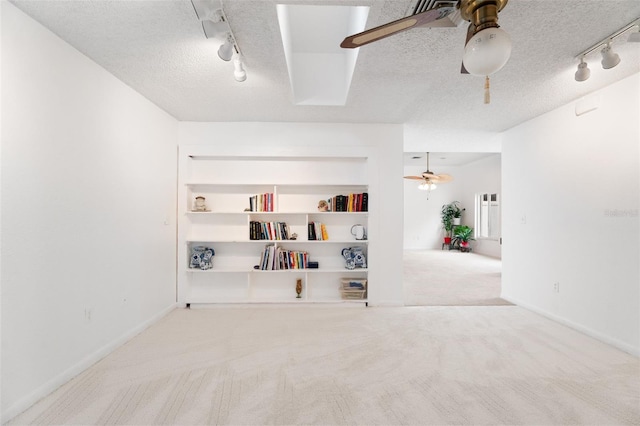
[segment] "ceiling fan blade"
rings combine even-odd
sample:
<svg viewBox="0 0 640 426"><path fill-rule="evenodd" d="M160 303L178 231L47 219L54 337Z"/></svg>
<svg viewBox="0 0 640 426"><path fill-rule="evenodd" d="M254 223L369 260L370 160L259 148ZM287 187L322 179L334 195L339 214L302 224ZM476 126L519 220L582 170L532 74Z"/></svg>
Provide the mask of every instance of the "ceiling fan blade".
<svg viewBox="0 0 640 426"><path fill-rule="evenodd" d="M466 38L464 46L466 47L466 45L476 32L476 26L472 23L470 23L468 27ZM463 62L461 62L461 73L464 74L469 74L469 73L466 69Z"/></svg>
<svg viewBox="0 0 640 426"><path fill-rule="evenodd" d="M436 178L437 179L439 183L444 183L449 182L453 180L453 177L447 174L439 174L441 175L437 175Z"/></svg>
<svg viewBox="0 0 640 426"><path fill-rule="evenodd" d="M405 179L418 180L424 180L423 177L419 176L404 176Z"/></svg>
<svg viewBox="0 0 640 426"><path fill-rule="evenodd" d="M432 172L431 171L427 171L422 173L422 178L427 179L436 179L438 176Z"/></svg>
<svg viewBox="0 0 640 426"><path fill-rule="evenodd" d="M432 9L391 22L368 30L357 34L346 37L340 45L343 48L356 48L412 28L421 26L426 24L443 18L450 14L455 9L452 7L441 7Z"/></svg>

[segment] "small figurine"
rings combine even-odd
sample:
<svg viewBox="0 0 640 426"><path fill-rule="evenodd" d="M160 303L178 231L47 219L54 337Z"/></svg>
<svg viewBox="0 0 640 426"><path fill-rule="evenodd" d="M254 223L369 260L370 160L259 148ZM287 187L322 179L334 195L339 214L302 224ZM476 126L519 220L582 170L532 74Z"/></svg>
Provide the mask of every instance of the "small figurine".
<svg viewBox="0 0 640 426"><path fill-rule="evenodd" d="M195 201L193 211L200 212L204 212L209 211L207 208L205 201L205 197L201 196L197 196L196 198L195 196Z"/></svg>
<svg viewBox="0 0 640 426"><path fill-rule="evenodd" d="M292 233L290 237L290 240L297 240L298 234L296 233Z"/></svg>
<svg viewBox="0 0 640 426"><path fill-rule="evenodd" d="M301 279L297 279L296 286L296 292L297 294L296 298L301 298L302 286L302 281Z"/></svg>
<svg viewBox="0 0 640 426"><path fill-rule="evenodd" d="M318 211L321 212L327 212L329 207L327 201L325 200L320 200L318 204Z"/></svg>

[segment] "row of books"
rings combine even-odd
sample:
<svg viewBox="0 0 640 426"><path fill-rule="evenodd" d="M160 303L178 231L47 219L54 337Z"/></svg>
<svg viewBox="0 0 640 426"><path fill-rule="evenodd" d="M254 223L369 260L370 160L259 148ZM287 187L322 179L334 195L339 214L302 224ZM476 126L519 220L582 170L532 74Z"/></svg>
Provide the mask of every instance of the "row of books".
<svg viewBox="0 0 640 426"><path fill-rule="evenodd" d="M249 197L250 209L253 212L274 212L274 193L265 193L263 194L259 194Z"/></svg>
<svg viewBox="0 0 640 426"><path fill-rule="evenodd" d="M328 240L329 238L327 230L325 224L318 222L309 222L308 225L308 240Z"/></svg>
<svg viewBox="0 0 640 426"><path fill-rule="evenodd" d="M329 206L327 211L338 212L368 212L368 193L352 193L348 195L337 195L327 200Z"/></svg>
<svg viewBox="0 0 640 426"><path fill-rule="evenodd" d="M296 251L283 249L282 247L276 247L273 245L267 245L261 255L259 269L264 270L277 270L300 269L304 269L308 268L308 253L304 251Z"/></svg>
<svg viewBox="0 0 640 426"><path fill-rule="evenodd" d="M284 222L270 222L250 221L250 240L286 240L290 239L289 226Z"/></svg>

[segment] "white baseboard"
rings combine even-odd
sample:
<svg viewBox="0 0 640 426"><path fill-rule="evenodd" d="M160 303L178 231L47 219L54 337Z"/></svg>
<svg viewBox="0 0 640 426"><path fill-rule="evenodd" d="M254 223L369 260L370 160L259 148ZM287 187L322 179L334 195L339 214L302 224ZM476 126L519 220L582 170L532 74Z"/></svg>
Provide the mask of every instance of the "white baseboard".
<svg viewBox="0 0 640 426"><path fill-rule="evenodd" d="M176 308L177 304L172 304L146 321L126 332L116 339L97 350L66 370L61 373L9 407L1 414L1 423L4 424L30 407L41 399L48 395L73 378L103 358L150 326L158 321Z"/></svg>
<svg viewBox="0 0 640 426"><path fill-rule="evenodd" d="M587 335L637 357L640 357L640 348L633 346L587 327L569 320L563 317L551 313L538 307L526 303L507 295L501 295L502 298L516 305L541 315L559 323L581 332Z"/></svg>

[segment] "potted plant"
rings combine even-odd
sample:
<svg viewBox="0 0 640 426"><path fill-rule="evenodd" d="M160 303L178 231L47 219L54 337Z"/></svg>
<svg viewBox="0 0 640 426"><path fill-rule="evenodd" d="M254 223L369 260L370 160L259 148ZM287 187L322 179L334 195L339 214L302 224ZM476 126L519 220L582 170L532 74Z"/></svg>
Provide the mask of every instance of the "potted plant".
<svg viewBox="0 0 640 426"><path fill-rule="evenodd" d="M451 233L453 229L453 220L456 214L462 215L458 201L454 201L450 203L443 205L439 215L442 219L442 226L444 229L444 244L451 244Z"/></svg>
<svg viewBox="0 0 640 426"><path fill-rule="evenodd" d="M474 240L473 235L474 228L464 225L454 227L454 244L459 244L460 250L462 252L466 252L470 251L469 245L469 241Z"/></svg>
<svg viewBox="0 0 640 426"><path fill-rule="evenodd" d="M451 204L453 211L453 225L456 226L461 224L461 218L462 214L465 210L465 208L460 209L459 204L459 202L455 201Z"/></svg>

